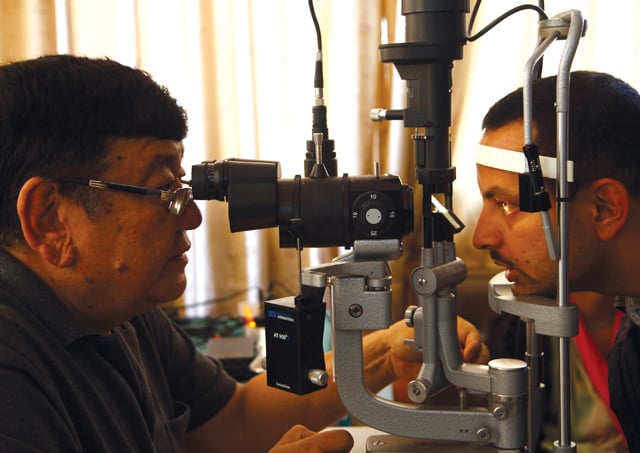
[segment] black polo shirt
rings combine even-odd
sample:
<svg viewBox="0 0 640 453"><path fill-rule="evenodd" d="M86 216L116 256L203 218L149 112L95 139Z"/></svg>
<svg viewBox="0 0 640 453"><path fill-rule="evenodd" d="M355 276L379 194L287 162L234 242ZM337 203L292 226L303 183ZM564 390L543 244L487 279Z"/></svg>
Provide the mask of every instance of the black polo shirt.
<svg viewBox="0 0 640 453"><path fill-rule="evenodd" d="M230 400L235 388L235 381L226 374L218 362L198 352L188 337L158 308L115 329L111 336L91 334L77 322L42 281L12 256L0 249L0 451L92 452L174 452L183 450L184 434L214 416Z"/></svg>

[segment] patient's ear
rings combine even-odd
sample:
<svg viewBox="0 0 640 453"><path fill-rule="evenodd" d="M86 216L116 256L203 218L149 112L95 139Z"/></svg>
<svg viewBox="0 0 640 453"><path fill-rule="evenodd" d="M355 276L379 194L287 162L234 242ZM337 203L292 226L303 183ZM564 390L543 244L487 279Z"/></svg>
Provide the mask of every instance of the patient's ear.
<svg viewBox="0 0 640 453"><path fill-rule="evenodd" d="M629 214L630 202L629 194L623 183L613 178L601 178L591 184L590 188L592 192L596 210L596 214L595 223L597 236L602 240L610 240L622 229L626 222Z"/></svg>
<svg viewBox="0 0 640 453"><path fill-rule="evenodd" d="M59 184L41 177L30 177L22 187L19 193L17 203L17 211L25 240L29 246L45 260L51 264L60 267L64 267L72 264L75 258L75 251L73 247L72 232L61 211L61 203L64 199L61 194Z"/></svg>

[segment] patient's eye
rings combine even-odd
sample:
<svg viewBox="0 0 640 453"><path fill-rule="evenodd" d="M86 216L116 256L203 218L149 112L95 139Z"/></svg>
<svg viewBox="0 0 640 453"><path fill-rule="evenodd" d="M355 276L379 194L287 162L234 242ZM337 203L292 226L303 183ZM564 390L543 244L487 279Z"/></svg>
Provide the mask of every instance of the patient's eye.
<svg viewBox="0 0 640 453"><path fill-rule="evenodd" d="M496 200L497 205L502 209L505 214L506 215L510 215L515 213L519 211L519 206L518 204L507 201Z"/></svg>

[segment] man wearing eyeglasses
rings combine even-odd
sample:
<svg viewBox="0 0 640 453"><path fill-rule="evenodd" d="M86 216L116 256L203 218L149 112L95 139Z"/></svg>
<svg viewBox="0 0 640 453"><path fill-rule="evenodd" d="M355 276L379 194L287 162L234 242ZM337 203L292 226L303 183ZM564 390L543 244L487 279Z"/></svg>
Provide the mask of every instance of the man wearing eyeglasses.
<svg viewBox="0 0 640 453"><path fill-rule="evenodd" d="M186 232L197 227L203 219L188 187L183 186L183 141L187 130L185 112L168 93L144 73L110 61L68 56L51 56L0 66L0 335L0 451L92 452L157 452L196 451L249 452L347 451L353 443L347 432L336 430L314 433L345 414L334 386L302 397L267 387L263 375L240 385L224 372L219 362L199 353L186 335L169 320L159 306L180 296L186 285L184 270L190 245ZM415 377L419 364L403 340L411 334L402 322L365 336L365 376L372 391L377 391L395 379ZM486 359L487 353L477 331L461 319L458 326L465 360Z"/></svg>

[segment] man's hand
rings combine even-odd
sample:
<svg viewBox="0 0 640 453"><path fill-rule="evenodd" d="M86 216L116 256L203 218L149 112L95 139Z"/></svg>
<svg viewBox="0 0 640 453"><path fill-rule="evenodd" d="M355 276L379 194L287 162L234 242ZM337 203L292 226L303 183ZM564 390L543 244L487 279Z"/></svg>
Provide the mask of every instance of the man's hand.
<svg viewBox="0 0 640 453"><path fill-rule="evenodd" d="M409 346L404 343L404 340L413 338L413 329L406 326L405 321L398 321L391 326L388 330L388 340L390 348L391 362L393 370L397 379L412 380L418 374L422 361L422 354L415 351ZM488 347L483 343L482 336L475 326L463 318L459 316L457 318L457 333L464 362L486 364L490 357ZM433 347L433 345L425 345L425 347Z"/></svg>
<svg viewBox="0 0 640 453"><path fill-rule="evenodd" d="M296 425L283 435L279 442L268 452L271 453L344 453L348 452L352 449L354 442L352 437L347 431L340 429L324 431L317 433L301 425Z"/></svg>
<svg viewBox="0 0 640 453"><path fill-rule="evenodd" d="M462 353L463 360L469 363L484 364L488 363L490 356L489 349L483 341L480 333L475 326L463 318L459 316L457 318L457 329L458 337Z"/></svg>

